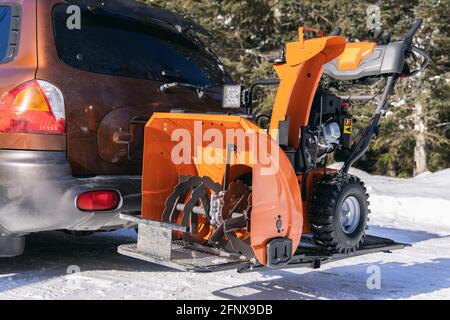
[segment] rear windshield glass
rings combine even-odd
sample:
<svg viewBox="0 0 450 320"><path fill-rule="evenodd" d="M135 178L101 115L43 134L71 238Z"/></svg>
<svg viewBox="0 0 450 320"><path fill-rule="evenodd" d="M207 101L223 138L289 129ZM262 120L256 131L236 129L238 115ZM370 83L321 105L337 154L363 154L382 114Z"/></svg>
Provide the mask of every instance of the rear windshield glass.
<svg viewBox="0 0 450 320"><path fill-rule="evenodd" d="M0 6L0 62L4 60L6 57L8 52L9 46L9 40L11 28L11 15L12 9L8 6Z"/></svg>
<svg viewBox="0 0 450 320"><path fill-rule="evenodd" d="M197 85L221 86L229 80L226 75L224 70L217 58L195 41L177 32L156 26L123 19L112 14L96 13L82 8L81 15L81 28L67 29L67 5L63 4L54 8L54 22L57 48L60 59L66 63L76 68L91 72L167 82L182 82Z"/></svg>

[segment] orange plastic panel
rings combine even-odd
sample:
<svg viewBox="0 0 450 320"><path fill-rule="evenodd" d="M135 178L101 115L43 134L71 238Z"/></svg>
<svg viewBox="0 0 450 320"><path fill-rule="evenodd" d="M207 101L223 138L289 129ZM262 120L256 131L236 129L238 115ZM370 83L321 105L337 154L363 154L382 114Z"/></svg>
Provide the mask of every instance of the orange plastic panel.
<svg viewBox="0 0 450 320"><path fill-rule="evenodd" d="M322 37L304 41L302 28L299 29L299 41L286 44L286 63L274 66L275 70L280 78L280 82L273 109L270 130L279 129L279 124L289 118L289 135L288 144L290 147L297 148L299 143L299 131L301 126L306 126L308 122L310 111L316 90L323 72L323 65L339 56L344 50L346 42L345 38L340 36Z"/></svg>
<svg viewBox="0 0 450 320"><path fill-rule="evenodd" d="M293 252L297 247L301 238L303 223L302 203L298 181L290 161L275 141L253 123L244 118L236 116L160 113L155 113L147 124L145 130L145 137L142 191L143 195L142 208L142 217L159 221L164 208L165 200L179 182L179 175L190 175L207 176L219 183L223 182L226 164L226 145L231 142L227 135L238 133L249 134L249 138L243 143L232 137L231 143L235 143L237 150L231 160L231 171L234 176L250 167L253 173L252 200L252 210L250 232L251 245L257 258L262 264L266 264L266 244L270 239L278 237L290 237L293 242ZM180 150L177 146L182 139L172 139L175 132L184 132L191 133L191 138L187 143L193 151L190 156L191 164L174 164L172 153ZM267 148L255 149L265 153L261 158L251 146L259 146L262 140ZM222 134L225 139L211 139L210 132ZM280 219L284 222L281 231L276 228L276 219Z"/></svg>
<svg viewBox="0 0 450 320"><path fill-rule="evenodd" d="M266 264L267 259L266 252L266 246L269 239L280 237L287 237L291 239L293 243L292 254L294 254L300 242L303 227L304 213L301 197L300 187L296 176L291 164L286 155L282 152L279 158L279 169L276 175L263 175L257 166L253 168L252 195L252 210L250 222L250 235L251 244L257 258L262 264ZM276 228L276 220L281 218L282 224L281 231ZM274 146L277 144L271 140Z"/></svg>
<svg viewBox="0 0 450 320"><path fill-rule="evenodd" d="M364 57L372 53L375 47L376 47L376 43L370 42L357 42L353 43L348 43L345 48L344 52L339 56L338 61L338 70L352 70L358 67Z"/></svg>
<svg viewBox="0 0 450 320"><path fill-rule="evenodd" d="M145 130L144 164L142 189L143 193L142 213L143 217L159 221L164 207L165 200L179 181L179 175L190 175L207 176L222 184L225 170L226 145L230 143L229 139L217 139L215 133L227 137L231 128L231 135L240 130L244 134L253 130L252 139L240 143L232 136L232 143L237 145L237 149L232 158L232 174L249 167L252 171L252 207L250 231L251 245L259 262L266 265L266 245L272 238L287 237L293 240L293 254L297 248L302 234L304 213L298 179L288 158L275 141L253 123L244 118L236 116L163 113L155 113L147 124ZM289 118L289 145L297 149L299 141L299 128L307 124L312 103L322 72L322 65L334 59L342 53L346 42L344 38L338 36L318 38L304 41L301 27L299 41L286 44L286 63L274 67L281 80L274 106L270 128L272 137L276 139L276 132L281 122ZM189 145L191 152L186 158L190 163L173 163L173 151L179 152L179 142L185 139L172 139L173 134L182 131L192 138L184 145ZM265 142L266 149L262 152L261 148L253 149L254 146L261 146L260 141ZM282 222L281 228L276 228L276 223L279 218Z"/></svg>

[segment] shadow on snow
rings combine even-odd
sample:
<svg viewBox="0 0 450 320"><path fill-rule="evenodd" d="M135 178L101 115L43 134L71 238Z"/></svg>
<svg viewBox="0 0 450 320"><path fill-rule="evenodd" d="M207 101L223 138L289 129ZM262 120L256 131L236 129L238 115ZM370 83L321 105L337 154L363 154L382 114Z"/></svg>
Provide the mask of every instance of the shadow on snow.
<svg viewBox="0 0 450 320"><path fill-rule="evenodd" d="M259 281L218 290L212 293L218 297L232 299L330 299L338 297L344 299L405 298L450 287L450 259L443 258L424 263L404 264L398 262L361 264L333 267L299 274L286 270L263 271L263 275L270 277L279 276L279 278ZM121 244L135 242L137 237L132 229L108 233L99 233L89 236L76 236L58 232L42 233L28 236L24 256L8 259L0 259L0 293L23 286L46 281L55 277L66 275L70 265L78 266L82 272L108 270L135 272L172 272L171 269L119 255L116 247ZM445 236L419 231L411 231L389 228L371 227L371 234L392 238L398 241L412 244ZM366 268L370 265L379 265L381 272L381 290L369 290L366 284L368 276Z"/></svg>

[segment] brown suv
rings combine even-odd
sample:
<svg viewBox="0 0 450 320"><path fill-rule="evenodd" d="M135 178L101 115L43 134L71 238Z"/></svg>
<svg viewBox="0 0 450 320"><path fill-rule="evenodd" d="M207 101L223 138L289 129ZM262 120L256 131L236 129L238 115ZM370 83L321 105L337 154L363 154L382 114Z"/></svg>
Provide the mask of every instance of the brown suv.
<svg viewBox="0 0 450 320"><path fill-rule="evenodd" d="M221 112L222 85L232 82L217 57L195 36L197 26L170 12L124 0L105 1L85 0L0 0L0 256L12 256L22 254L25 234L48 230L65 230L84 231L109 230L126 226L118 217L119 211L140 210L141 163L143 140L143 127L153 112L161 111L210 112Z"/></svg>

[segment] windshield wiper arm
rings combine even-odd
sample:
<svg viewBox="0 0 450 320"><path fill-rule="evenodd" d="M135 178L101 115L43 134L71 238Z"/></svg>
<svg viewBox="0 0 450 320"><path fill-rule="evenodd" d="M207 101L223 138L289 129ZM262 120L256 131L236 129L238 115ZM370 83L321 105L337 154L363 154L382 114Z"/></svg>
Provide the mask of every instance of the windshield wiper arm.
<svg viewBox="0 0 450 320"><path fill-rule="evenodd" d="M200 97L202 97L206 89L210 88L210 86L203 86L195 85L187 83L177 82L171 82L173 83L168 83L164 84L160 87L160 91L163 93L165 93L169 90L173 88L188 88L195 89Z"/></svg>

